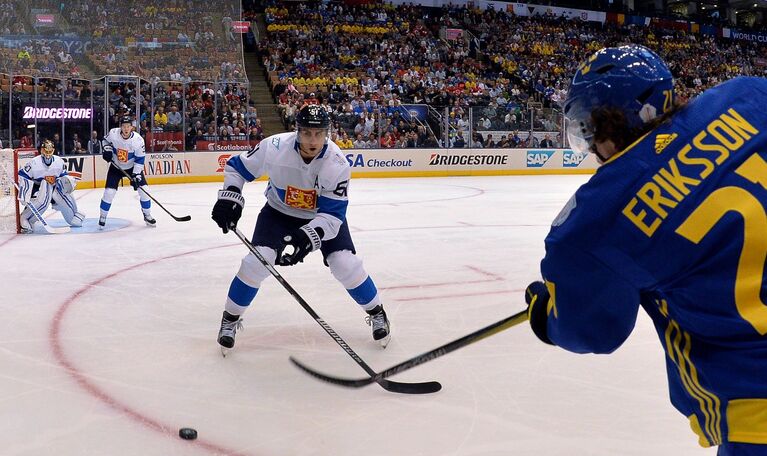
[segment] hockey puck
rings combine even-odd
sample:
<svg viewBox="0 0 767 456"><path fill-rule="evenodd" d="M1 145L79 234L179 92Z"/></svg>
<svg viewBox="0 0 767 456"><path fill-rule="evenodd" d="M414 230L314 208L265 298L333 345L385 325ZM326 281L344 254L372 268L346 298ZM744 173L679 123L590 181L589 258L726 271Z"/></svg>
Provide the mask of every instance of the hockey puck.
<svg viewBox="0 0 767 456"><path fill-rule="evenodd" d="M179 430L179 437L185 440L193 440L197 438L198 434L196 430L192 428L182 428L180 429Z"/></svg>

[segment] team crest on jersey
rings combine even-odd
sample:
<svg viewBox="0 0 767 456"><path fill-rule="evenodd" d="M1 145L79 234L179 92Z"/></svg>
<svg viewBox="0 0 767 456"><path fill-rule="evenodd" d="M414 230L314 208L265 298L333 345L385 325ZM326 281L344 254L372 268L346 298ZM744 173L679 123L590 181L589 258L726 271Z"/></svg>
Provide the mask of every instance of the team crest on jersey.
<svg viewBox="0 0 767 456"><path fill-rule="evenodd" d="M285 197L285 202L288 206L299 209L310 210L315 209L317 200L317 191L313 189L311 190L306 190L290 186L287 186Z"/></svg>
<svg viewBox="0 0 767 456"><path fill-rule="evenodd" d="M56 181L56 177L54 176L45 176L45 178L44 178L50 185L54 185Z"/></svg>
<svg viewBox="0 0 767 456"><path fill-rule="evenodd" d="M128 152L127 150L118 148L117 153L117 157L119 161L123 162L127 162L128 160Z"/></svg>

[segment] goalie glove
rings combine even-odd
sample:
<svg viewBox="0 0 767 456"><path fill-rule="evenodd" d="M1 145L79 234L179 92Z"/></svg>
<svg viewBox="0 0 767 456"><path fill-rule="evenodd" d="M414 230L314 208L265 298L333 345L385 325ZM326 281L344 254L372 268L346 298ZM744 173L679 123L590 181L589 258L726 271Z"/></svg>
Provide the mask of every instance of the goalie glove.
<svg viewBox="0 0 767 456"><path fill-rule="evenodd" d="M547 344L554 345L547 335L547 322L548 306L550 298L550 294L545 283L541 281L537 281L528 285L525 292L525 300L528 305L528 316L531 327L536 336L542 341Z"/></svg>
<svg viewBox="0 0 767 456"><path fill-rule="evenodd" d="M114 150L112 145L109 141L103 140L102 141L102 158L107 162L112 162L113 154Z"/></svg>
<svg viewBox="0 0 767 456"><path fill-rule="evenodd" d="M235 229L238 221L241 217L244 204L244 199L241 194L241 190L235 186L230 186L225 190L218 190L218 199L213 208L211 217L222 230L225 235L231 229Z"/></svg>
<svg viewBox="0 0 767 456"><path fill-rule="evenodd" d="M290 233L283 238L283 245L280 251L281 254L285 247L289 246L293 246L293 252L289 254L283 254L279 255L278 264L282 266L291 266L303 261L306 256L311 252L320 248L322 243L321 239L324 233L321 228L314 228L304 224L301 228Z"/></svg>
<svg viewBox="0 0 767 456"><path fill-rule="evenodd" d="M68 175L57 178L56 184L59 190L64 194L70 194L75 190L76 186L76 179L71 176Z"/></svg>

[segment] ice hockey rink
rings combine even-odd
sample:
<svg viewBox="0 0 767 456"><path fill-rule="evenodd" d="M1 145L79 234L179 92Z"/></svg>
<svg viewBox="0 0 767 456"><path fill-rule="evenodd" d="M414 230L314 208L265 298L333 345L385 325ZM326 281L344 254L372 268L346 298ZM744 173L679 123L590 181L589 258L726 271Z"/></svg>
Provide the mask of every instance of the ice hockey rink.
<svg viewBox="0 0 767 456"><path fill-rule="evenodd" d="M232 233L224 236L209 217L219 183L150 186L151 194L176 215L192 214L191 222L175 222L155 205L156 229L144 226L136 193L124 186L114 198L107 232L79 229L67 234L0 235L0 455L354 455L451 456L532 455L538 456L713 455L716 450L700 448L685 419L669 404L663 351L649 320L642 312L631 338L611 356L575 355L539 342L525 323L395 376L392 381L441 381L442 392L422 396L390 393L375 384L353 390L321 382L296 369L287 359L292 355L321 372L358 379L366 374L272 277L266 280L246 316L234 351L224 359L215 340L229 284L247 250ZM539 276L538 267L550 222L586 176L503 176L352 180L348 218L359 254L380 290L392 324L392 341L385 351L373 342L362 312L323 265L320 253L312 253L303 265L278 270L329 325L375 370L382 370L524 309L523 289ZM249 236L263 202L264 181L245 187L246 206L240 228ZM75 192L81 209L95 225L102 188ZM196 428L200 438L188 442L177 437L180 427ZM53 223L61 215L48 212Z"/></svg>

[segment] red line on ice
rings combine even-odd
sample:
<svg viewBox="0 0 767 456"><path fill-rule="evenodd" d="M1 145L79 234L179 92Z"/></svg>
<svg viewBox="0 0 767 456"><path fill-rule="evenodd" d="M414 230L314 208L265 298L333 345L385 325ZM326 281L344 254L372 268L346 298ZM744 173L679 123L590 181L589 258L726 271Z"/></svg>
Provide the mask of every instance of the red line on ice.
<svg viewBox="0 0 767 456"><path fill-rule="evenodd" d="M108 406L116 410L133 421L165 436L171 436L178 439L177 432L178 426L166 424L152 418L132 407L121 402L117 399L88 379L87 374L81 371L66 355L63 348L61 338L61 327L68 311L79 298L98 285L121 274L140 267L163 261L218 248L230 247L235 244L221 246L210 247L154 259L133 265L104 276L80 288L63 303L55 313L49 329L49 342L56 360L73 379L88 393ZM238 455L243 455L243 453L217 445L204 439L198 439L193 441L179 441L179 445L193 445L204 448L215 454Z"/></svg>

